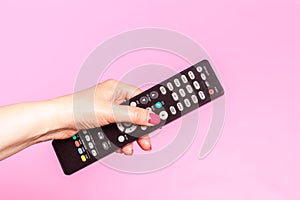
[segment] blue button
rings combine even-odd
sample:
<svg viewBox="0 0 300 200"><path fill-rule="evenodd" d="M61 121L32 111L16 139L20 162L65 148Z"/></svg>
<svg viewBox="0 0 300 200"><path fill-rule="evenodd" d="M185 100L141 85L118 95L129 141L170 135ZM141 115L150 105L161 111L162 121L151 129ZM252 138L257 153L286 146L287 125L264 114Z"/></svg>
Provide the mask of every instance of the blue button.
<svg viewBox="0 0 300 200"><path fill-rule="evenodd" d="M83 150L80 148L78 148L78 152L79 154L83 154Z"/></svg>
<svg viewBox="0 0 300 200"><path fill-rule="evenodd" d="M155 105L155 107L159 109L160 108L162 108L162 103L160 102L156 102Z"/></svg>

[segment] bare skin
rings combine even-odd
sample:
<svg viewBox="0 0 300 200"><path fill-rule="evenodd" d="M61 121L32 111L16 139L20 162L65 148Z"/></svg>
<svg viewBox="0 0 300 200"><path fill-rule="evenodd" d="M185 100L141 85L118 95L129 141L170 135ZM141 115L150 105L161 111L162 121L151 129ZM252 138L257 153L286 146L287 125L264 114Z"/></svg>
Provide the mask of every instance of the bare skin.
<svg viewBox="0 0 300 200"><path fill-rule="evenodd" d="M118 122L130 122L135 124L151 126L159 123L159 118L156 114L152 113L145 109L130 106L118 105L122 102L142 92L142 90L130 85L113 80L108 80L93 87L74 94L39 102L35 102L23 103L5 106L0 107L0 125L1 129L0 134L0 161L32 145L37 143L55 139L63 139L71 137L80 129L85 129L92 128ZM151 150L151 142L149 136L144 136L136 141L142 149L147 151ZM117 151L126 155L132 155L133 151L133 146L132 143ZM76 103L74 107L74 102L79 102L79 109Z"/></svg>

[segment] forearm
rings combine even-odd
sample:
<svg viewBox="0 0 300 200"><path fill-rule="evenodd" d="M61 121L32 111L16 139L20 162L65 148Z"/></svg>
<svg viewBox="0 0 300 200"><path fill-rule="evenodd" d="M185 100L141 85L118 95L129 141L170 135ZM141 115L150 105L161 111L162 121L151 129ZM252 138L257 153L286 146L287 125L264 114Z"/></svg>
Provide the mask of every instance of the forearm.
<svg viewBox="0 0 300 200"><path fill-rule="evenodd" d="M68 131L72 131L72 122L73 118L72 111L72 103L70 97L63 97L47 101L28 103L24 103L0 107L0 146L0 160L1 160L33 144L48 140L55 139L57 132Z"/></svg>

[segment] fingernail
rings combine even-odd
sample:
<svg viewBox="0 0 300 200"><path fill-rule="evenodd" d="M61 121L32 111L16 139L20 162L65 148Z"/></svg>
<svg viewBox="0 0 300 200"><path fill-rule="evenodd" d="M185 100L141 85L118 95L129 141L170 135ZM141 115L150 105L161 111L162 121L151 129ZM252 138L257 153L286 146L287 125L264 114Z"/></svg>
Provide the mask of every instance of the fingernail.
<svg viewBox="0 0 300 200"><path fill-rule="evenodd" d="M156 125L160 123L160 117L156 114L151 112L149 113L148 122L149 124Z"/></svg>

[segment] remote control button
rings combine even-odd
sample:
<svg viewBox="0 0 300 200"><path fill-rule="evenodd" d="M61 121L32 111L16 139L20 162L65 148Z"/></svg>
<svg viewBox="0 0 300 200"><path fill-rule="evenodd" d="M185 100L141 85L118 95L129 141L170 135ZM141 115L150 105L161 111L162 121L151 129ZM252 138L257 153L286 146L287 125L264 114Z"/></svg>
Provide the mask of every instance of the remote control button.
<svg viewBox="0 0 300 200"><path fill-rule="evenodd" d="M107 142L102 142L102 146L104 150L108 150L109 148L109 146Z"/></svg>
<svg viewBox="0 0 300 200"><path fill-rule="evenodd" d="M145 109L151 111L153 110L149 107L148 107Z"/></svg>
<svg viewBox="0 0 300 200"><path fill-rule="evenodd" d="M193 72L191 70L190 72L189 70L188 75L190 78L190 79L194 80L192 79L195 79L195 76Z"/></svg>
<svg viewBox="0 0 300 200"><path fill-rule="evenodd" d="M177 93L173 92L172 95L173 100L176 101L180 98L178 96Z"/></svg>
<svg viewBox="0 0 300 200"><path fill-rule="evenodd" d="M212 95L214 94L214 90L213 89L209 89L209 94Z"/></svg>
<svg viewBox="0 0 300 200"><path fill-rule="evenodd" d="M181 85L179 79L176 78L175 80L174 78L174 82L177 87L181 87L179 86Z"/></svg>
<svg viewBox="0 0 300 200"><path fill-rule="evenodd" d="M128 134L131 133L136 130L137 126L135 125L131 126L131 127L126 129L125 132L126 133Z"/></svg>
<svg viewBox="0 0 300 200"><path fill-rule="evenodd" d="M132 123L128 122L123 122L122 124L126 127L131 127L132 125Z"/></svg>
<svg viewBox="0 0 300 200"><path fill-rule="evenodd" d="M124 125L123 127L122 123L118 122L117 125L118 129L122 132L125 130Z"/></svg>
<svg viewBox="0 0 300 200"><path fill-rule="evenodd" d="M100 140L104 139L104 133L103 133L99 131L98 134L98 136Z"/></svg>
<svg viewBox="0 0 300 200"><path fill-rule="evenodd" d="M141 128L144 132L147 128L147 126L141 126Z"/></svg>
<svg viewBox="0 0 300 200"><path fill-rule="evenodd" d="M180 93L181 97L185 97L186 93L185 93L184 89L179 89L179 95Z"/></svg>
<svg viewBox="0 0 300 200"><path fill-rule="evenodd" d="M165 87L161 86L160 89L161 92L164 96L167 92L166 90Z"/></svg>
<svg viewBox="0 0 300 200"><path fill-rule="evenodd" d="M174 91L172 90L174 89L172 83L168 82L167 85L167 86L170 91Z"/></svg>
<svg viewBox="0 0 300 200"><path fill-rule="evenodd" d="M168 117L168 113L165 111L161 111L159 114L159 115L162 120L166 120Z"/></svg>
<svg viewBox="0 0 300 200"><path fill-rule="evenodd" d="M81 146L80 145L79 141L75 141L75 146L77 147Z"/></svg>
<svg viewBox="0 0 300 200"><path fill-rule="evenodd" d="M125 137L122 135L121 134L118 138L118 141L122 143L123 142L125 141Z"/></svg>
<svg viewBox="0 0 300 200"><path fill-rule="evenodd" d="M87 130L82 130L83 134L87 134Z"/></svg>
<svg viewBox="0 0 300 200"><path fill-rule="evenodd" d="M193 87L192 89L191 85L187 85L186 88L189 93L192 93L193 91Z"/></svg>
<svg viewBox="0 0 300 200"><path fill-rule="evenodd" d="M88 143L90 140L90 136L89 135L85 135L85 139Z"/></svg>
<svg viewBox="0 0 300 200"><path fill-rule="evenodd" d="M160 102L156 102L155 105L156 108L158 109L162 108L162 103Z"/></svg>
<svg viewBox="0 0 300 200"><path fill-rule="evenodd" d="M146 96L142 96L140 99L141 104L147 104L148 102L148 98Z"/></svg>
<svg viewBox="0 0 300 200"><path fill-rule="evenodd" d="M174 106L170 106L170 111L174 116L176 114L176 110Z"/></svg>
<svg viewBox="0 0 300 200"><path fill-rule="evenodd" d="M98 155L97 154L96 150L92 150L91 152L94 157Z"/></svg>
<svg viewBox="0 0 300 200"><path fill-rule="evenodd" d="M177 105L177 107L179 111L183 111L183 107L182 103L178 102Z"/></svg>
<svg viewBox="0 0 300 200"><path fill-rule="evenodd" d="M201 70L203 70L201 66L199 66L196 68L199 73L203 71Z"/></svg>
<svg viewBox="0 0 300 200"><path fill-rule="evenodd" d="M86 162L87 159L86 159L85 155L82 155L81 158L82 161L85 162Z"/></svg>
<svg viewBox="0 0 300 200"><path fill-rule="evenodd" d="M200 89L200 85L198 81L194 81L193 84L196 90Z"/></svg>
<svg viewBox="0 0 300 200"><path fill-rule="evenodd" d="M206 80L206 75L203 73L201 73L201 78L204 80Z"/></svg>
<svg viewBox="0 0 300 200"><path fill-rule="evenodd" d="M185 102L186 107L190 107L191 105L190 101L188 99L184 99L184 104Z"/></svg>
<svg viewBox="0 0 300 200"><path fill-rule="evenodd" d="M154 91L153 90L150 94L150 97L153 99L157 99L159 95L158 92Z"/></svg>
<svg viewBox="0 0 300 200"><path fill-rule="evenodd" d="M181 78L183 83L187 83L188 81L186 76L185 75L181 75Z"/></svg>
<svg viewBox="0 0 300 200"><path fill-rule="evenodd" d="M210 85L208 81L205 81L206 86L209 87L210 87Z"/></svg>
<svg viewBox="0 0 300 200"><path fill-rule="evenodd" d="M93 149L94 147L93 143L91 142L89 142L88 145L90 149Z"/></svg>
<svg viewBox="0 0 300 200"><path fill-rule="evenodd" d="M200 99L203 100L205 99L205 95L203 91L199 91L198 96L199 94Z"/></svg>
<svg viewBox="0 0 300 200"><path fill-rule="evenodd" d="M74 140L78 139L77 138L75 134L72 138Z"/></svg>
<svg viewBox="0 0 300 200"><path fill-rule="evenodd" d="M78 148L78 152L80 155L84 153L83 152L82 148Z"/></svg>
<svg viewBox="0 0 300 200"><path fill-rule="evenodd" d="M130 106L137 106L137 103L133 101L131 103L130 101Z"/></svg>
<svg viewBox="0 0 300 200"><path fill-rule="evenodd" d="M192 95L191 98L194 104L195 102L195 104L198 103L198 97L197 99L196 95Z"/></svg>

